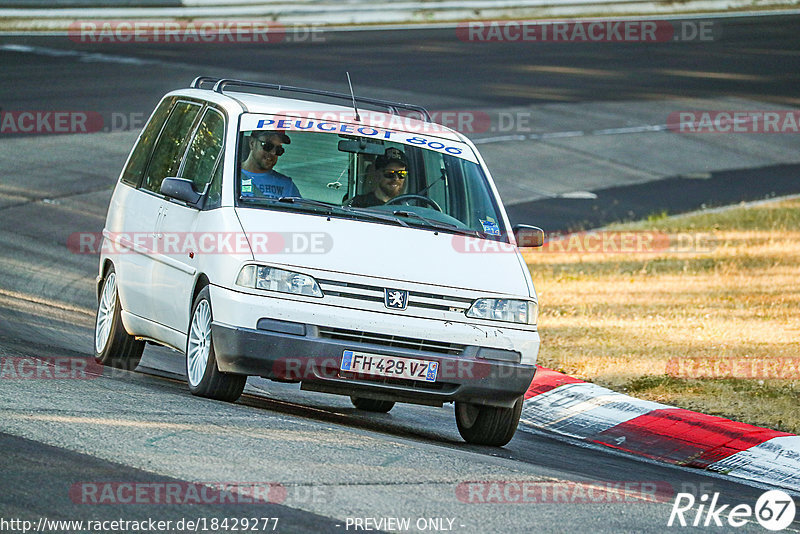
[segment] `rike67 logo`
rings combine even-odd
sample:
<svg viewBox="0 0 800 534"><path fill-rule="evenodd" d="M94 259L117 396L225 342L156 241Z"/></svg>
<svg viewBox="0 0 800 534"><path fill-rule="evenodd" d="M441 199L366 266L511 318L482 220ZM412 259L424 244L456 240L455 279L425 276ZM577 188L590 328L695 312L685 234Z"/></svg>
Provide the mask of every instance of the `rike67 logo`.
<svg viewBox="0 0 800 534"><path fill-rule="evenodd" d="M678 526L739 528L748 524L754 519L764 528L773 531L779 531L785 529L794 521L796 513L796 506L791 496L781 490L770 490L760 496L753 507L748 504L740 504L733 506L729 504L718 505L720 493L716 492L711 496L704 494L698 499L690 493L678 493L675 498L669 518L667 526Z"/></svg>

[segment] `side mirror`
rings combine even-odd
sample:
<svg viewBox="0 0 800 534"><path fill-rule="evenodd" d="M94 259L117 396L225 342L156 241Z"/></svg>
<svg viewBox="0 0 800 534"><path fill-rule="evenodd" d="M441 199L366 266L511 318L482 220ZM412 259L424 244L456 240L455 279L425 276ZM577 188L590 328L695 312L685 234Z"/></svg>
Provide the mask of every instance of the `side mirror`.
<svg viewBox="0 0 800 534"><path fill-rule="evenodd" d="M543 246L544 240L544 233L542 229L534 226L518 224L513 227L513 233L517 242L517 247L539 247Z"/></svg>
<svg viewBox="0 0 800 534"><path fill-rule="evenodd" d="M203 193L197 193L194 189L193 182L187 179L174 177L166 177L161 184L160 192L167 197L183 201L195 208L199 208L201 200L204 198Z"/></svg>

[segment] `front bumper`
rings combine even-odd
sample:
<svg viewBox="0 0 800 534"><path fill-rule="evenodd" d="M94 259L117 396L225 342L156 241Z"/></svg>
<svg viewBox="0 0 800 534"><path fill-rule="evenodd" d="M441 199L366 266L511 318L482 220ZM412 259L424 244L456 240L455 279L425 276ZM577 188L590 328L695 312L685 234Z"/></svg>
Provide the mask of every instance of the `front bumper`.
<svg viewBox="0 0 800 534"><path fill-rule="evenodd" d="M216 358L221 371L302 383L303 389L386 400L436 405L454 401L509 407L528 389L537 366L520 364L519 352L474 345L459 347L456 355L374 343L335 339L327 328L284 320L261 319L256 329L238 327L215 321L212 325L212 336ZM380 355L420 359L439 362L439 375L433 383L403 379L361 375L339 370L344 350L360 351Z"/></svg>

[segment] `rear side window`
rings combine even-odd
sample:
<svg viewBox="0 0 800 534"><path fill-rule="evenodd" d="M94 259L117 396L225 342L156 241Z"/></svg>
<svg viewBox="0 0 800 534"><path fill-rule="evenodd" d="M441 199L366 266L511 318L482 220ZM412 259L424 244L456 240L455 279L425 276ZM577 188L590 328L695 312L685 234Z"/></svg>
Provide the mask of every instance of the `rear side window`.
<svg viewBox="0 0 800 534"><path fill-rule="evenodd" d="M121 181L126 184L138 187L147 164L155 141L162 128L171 108L174 99L171 98L162 100L141 134L135 147L132 152L127 165L121 177Z"/></svg>
<svg viewBox="0 0 800 534"><path fill-rule="evenodd" d="M192 126L201 108L199 104L183 101L179 101L174 107L156 144L142 187L147 190L158 193L165 177L176 176L179 169L185 140L190 136Z"/></svg>
<svg viewBox="0 0 800 534"><path fill-rule="evenodd" d="M210 182L208 197L205 206L208 209L219 206L221 186L221 157L224 138L225 124L223 116L218 112L212 109L208 109L200 123L187 151L181 177L192 180L196 192L203 192Z"/></svg>

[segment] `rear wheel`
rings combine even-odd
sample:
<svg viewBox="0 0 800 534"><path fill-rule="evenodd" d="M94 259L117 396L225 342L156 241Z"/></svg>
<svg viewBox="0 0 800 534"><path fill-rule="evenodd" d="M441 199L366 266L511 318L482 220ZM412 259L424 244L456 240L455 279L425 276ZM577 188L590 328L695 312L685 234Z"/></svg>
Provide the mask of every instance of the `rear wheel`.
<svg viewBox="0 0 800 534"><path fill-rule="evenodd" d="M213 318L209 292L207 286L200 291L193 305L186 350L186 372L189 388L192 394L217 400L233 402L240 397L245 385L247 377L242 375L223 373L218 370L212 342L211 324Z"/></svg>
<svg viewBox="0 0 800 534"><path fill-rule="evenodd" d="M459 402L455 402L455 414L459 433L468 443L481 445L504 446L511 440L515 433L521 414L523 403L521 396L511 408L488 406Z"/></svg>
<svg viewBox="0 0 800 534"><path fill-rule="evenodd" d="M95 360L102 365L129 370L135 369L139 362L145 345L144 341L138 341L125 330L121 318L121 306L117 290L117 279L113 264L106 273L99 299L96 316L95 335Z"/></svg>
<svg viewBox="0 0 800 534"><path fill-rule="evenodd" d="M350 397L352 404L358 409L372 412L387 413L392 409L395 404L393 401L377 400L352 396Z"/></svg>

